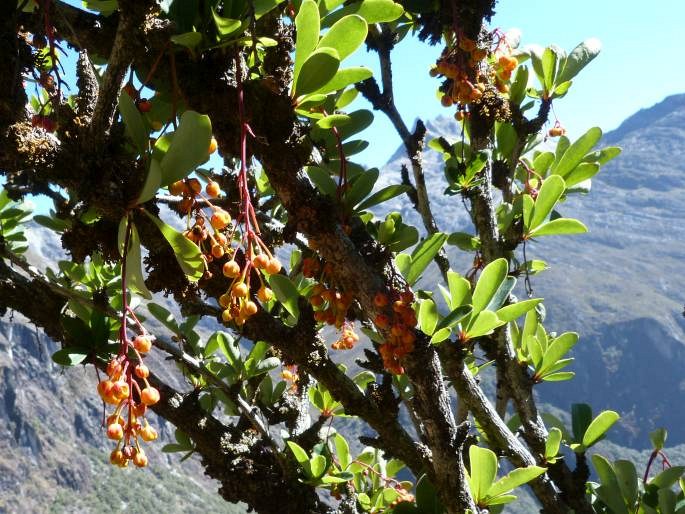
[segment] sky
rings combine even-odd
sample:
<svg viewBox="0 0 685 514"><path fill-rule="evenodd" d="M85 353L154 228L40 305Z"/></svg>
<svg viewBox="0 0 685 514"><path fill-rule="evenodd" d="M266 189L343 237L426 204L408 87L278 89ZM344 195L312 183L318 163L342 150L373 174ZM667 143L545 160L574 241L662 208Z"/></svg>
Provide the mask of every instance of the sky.
<svg viewBox="0 0 685 514"><path fill-rule="evenodd" d="M522 31L522 44L557 45L569 51L584 39L595 36L602 41L603 49L599 56L577 76L567 96L554 102L555 112L571 137L579 135L592 126L600 126L605 132L615 128L626 118L640 109L652 106L672 94L685 93L685 66L681 60L685 0L568 0L564 1L534 0L499 0L491 26L506 30L516 28ZM394 50L395 99L399 110L408 125L412 125L417 117L427 120L443 115L452 115L454 110L441 107L434 94L440 80L429 78L428 70L440 52L440 47L431 47L407 36ZM372 143L365 152L356 157L360 162L372 166L382 166L402 142L382 113L376 113L374 124L361 135ZM353 57L355 64L364 64L377 70L377 55L360 52ZM354 106L371 108L364 100L357 100Z"/></svg>

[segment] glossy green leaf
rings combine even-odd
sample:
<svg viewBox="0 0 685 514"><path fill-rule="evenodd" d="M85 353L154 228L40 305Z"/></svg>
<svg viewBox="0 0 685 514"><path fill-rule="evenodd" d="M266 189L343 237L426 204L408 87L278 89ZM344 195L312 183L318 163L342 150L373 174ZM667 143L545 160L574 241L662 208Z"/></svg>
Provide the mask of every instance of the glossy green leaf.
<svg viewBox="0 0 685 514"><path fill-rule="evenodd" d="M566 59L564 65L560 69L557 80L560 83L573 79L582 69L598 55L601 50L601 42L595 38L591 38L584 41L573 49Z"/></svg>
<svg viewBox="0 0 685 514"><path fill-rule="evenodd" d="M496 311L496 313L499 319L506 322L514 321L534 308L544 300L539 298L537 299L529 299L505 306Z"/></svg>
<svg viewBox="0 0 685 514"><path fill-rule="evenodd" d="M344 16L351 14L356 14L365 19L368 24L391 22L397 19L402 15L404 11L401 5L391 0L364 0L352 3L334 12L325 18L324 22L324 26L329 26Z"/></svg>
<svg viewBox="0 0 685 514"><path fill-rule="evenodd" d="M485 310L478 313L471 321L466 331L469 339L480 337L492 333L494 329L504 324L505 322L500 320L494 312Z"/></svg>
<svg viewBox="0 0 685 514"><path fill-rule="evenodd" d="M301 465L305 463L305 462L309 462L309 457L307 453L303 448L293 441L287 441L287 445L291 450L298 463Z"/></svg>
<svg viewBox="0 0 685 514"><path fill-rule="evenodd" d="M197 166L205 162L209 157L209 150L212 134L212 127L209 117L189 110L182 114L178 128L174 133L170 144L161 161L161 186L165 186L187 177Z"/></svg>
<svg viewBox="0 0 685 514"><path fill-rule="evenodd" d="M556 204L563 194L565 189L565 183L562 177L552 175L545 180L539 190L538 195L535 201L532 217L530 223L527 227L528 231L533 231L537 227L542 224L544 220L548 217Z"/></svg>
<svg viewBox="0 0 685 514"><path fill-rule="evenodd" d="M543 52L541 59L542 72L543 78L543 84L545 91L550 92L552 90L557 69L557 62L558 60L556 52L548 46Z"/></svg>
<svg viewBox="0 0 685 514"><path fill-rule="evenodd" d="M198 32L190 31L185 33L172 35L170 38L171 41L176 44L188 48L194 48L198 46L202 41L202 33Z"/></svg>
<svg viewBox="0 0 685 514"><path fill-rule="evenodd" d="M293 83L297 82L303 64L315 49L319 40L320 23L319 10L317 4L314 0L304 0L295 19L296 34L295 57L295 62L293 76Z"/></svg>
<svg viewBox="0 0 685 514"><path fill-rule="evenodd" d="M613 467L606 458L598 454L592 455L592 461L599 476L602 484L596 491L601 500L608 506L612 514L629 514Z"/></svg>
<svg viewBox="0 0 685 514"><path fill-rule="evenodd" d="M513 470L493 484L487 492L488 496L495 497L508 492L527 483L541 475L546 471L546 468L535 466L526 466L528 467L518 468Z"/></svg>
<svg viewBox="0 0 685 514"><path fill-rule="evenodd" d="M410 190L410 187L406 185L397 184L393 185L387 186L373 194L356 206L356 210L360 211L379 204L404 193Z"/></svg>
<svg viewBox="0 0 685 514"><path fill-rule="evenodd" d="M620 418L619 414L614 411L607 410L600 413L590 424L585 431L582 439L582 443L585 448L588 448L597 442L611 427Z"/></svg>
<svg viewBox="0 0 685 514"><path fill-rule="evenodd" d="M548 382L556 382L570 380L575 376L575 372L555 372L553 373L547 374L541 379Z"/></svg>
<svg viewBox="0 0 685 514"><path fill-rule="evenodd" d="M370 194L378 179L380 171L376 168L372 168L359 174L352 180L349 188L344 195L344 202L348 207L352 208L358 204Z"/></svg>
<svg viewBox="0 0 685 514"><path fill-rule="evenodd" d="M548 437L545 444L545 459L549 461L555 457L559 452L560 445L562 437L562 431L558 428L554 427L549 430Z"/></svg>
<svg viewBox="0 0 685 514"><path fill-rule="evenodd" d="M634 464L627 460L618 460L613 463L613 466L618 484L621 490L622 495L627 501L629 505L634 505L637 501L639 492L638 487L638 475Z"/></svg>
<svg viewBox="0 0 685 514"><path fill-rule="evenodd" d="M353 14L345 16L332 25L330 29L325 33L318 44L318 48L328 47L333 48L337 51L340 62L350 55L360 47L366 39L368 28L366 21L359 15Z"/></svg>
<svg viewBox="0 0 685 514"><path fill-rule="evenodd" d="M322 455L315 455L309 462L310 467L310 471L313 478L319 478L325 473L326 469L326 458Z"/></svg>
<svg viewBox="0 0 685 514"><path fill-rule="evenodd" d="M447 274L449 291L451 299L450 308L454 309L461 305L472 304L471 286L469 281L454 271L450 270Z"/></svg>
<svg viewBox="0 0 685 514"><path fill-rule="evenodd" d="M529 237L538 237L554 235L572 235L586 233L588 228L583 223L578 220L569 218L558 218L551 221L544 223L528 234Z"/></svg>
<svg viewBox="0 0 685 514"><path fill-rule="evenodd" d="M487 495L496 477L498 467L498 463L496 454L487 448L482 448L474 444L469 448L470 466L470 478L469 483L471 487L471 492L476 503L480 503Z"/></svg>
<svg viewBox="0 0 685 514"><path fill-rule="evenodd" d="M506 278L508 273L508 263L506 259L500 258L488 264L483 270L474 289L472 298L473 312L478 313L482 311L487 307L491 300Z"/></svg>
<svg viewBox="0 0 685 514"><path fill-rule="evenodd" d="M154 197L161 186L162 178L162 171L160 163L157 159L154 158L150 160L150 164L145 182L137 200L138 205L146 202Z"/></svg>
<svg viewBox="0 0 685 514"><path fill-rule="evenodd" d="M340 433L336 433L333 438L336 449L336 453L340 467L343 471L347 468L351 461L351 457L350 452L349 445L344 437Z"/></svg>
<svg viewBox="0 0 685 514"><path fill-rule="evenodd" d="M285 0L252 0L252 4L254 9L255 18L258 19L260 18L281 4Z"/></svg>
<svg viewBox="0 0 685 514"><path fill-rule="evenodd" d="M159 229L164 237L170 245L181 268L190 281L195 281L200 279L204 273L204 261L199 247L179 232L155 216L144 210L145 213Z"/></svg>
<svg viewBox="0 0 685 514"><path fill-rule="evenodd" d="M588 404L582 403L572 404L571 412L572 416L572 428L574 441L581 442L587 428L592 421L592 409Z"/></svg>
<svg viewBox="0 0 685 514"><path fill-rule="evenodd" d="M673 466L664 470L658 474L648 482L650 485L654 485L660 488L669 488L679 480L682 476L685 471L685 466Z"/></svg>
<svg viewBox="0 0 685 514"><path fill-rule="evenodd" d="M345 88L350 85L363 81L373 76L372 70L368 68L360 66L361 67L352 67L340 69L336 72L332 79L315 92L321 94L340 90ZM336 106L339 110L345 106L337 105Z"/></svg>
<svg viewBox="0 0 685 514"><path fill-rule="evenodd" d="M435 256L439 252L447 238L447 235L443 233L435 233L426 238L416 247L411 256L411 263L405 277L409 285L413 285L416 282Z"/></svg>
<svg viewBox="0 0 685 514"><path fill-rule="evenodd" d="M582 162L577 166L566 176L565 180L567 188L570 188L578 184L595 176L600 171L600 165L596 163Z"/></svg>
<svg viewBox="0 0 685 514"><path fill-rule="evenodd" d="M462 320L467 316L472 313L472 306L468 304L460 305L453 309L449 314L439 321L436 329L439 330L445 327L452 327L458 323Z"/></svg>
<svg viewBox="0 0 685 514"><path fill-rule="evenodd" d="M351 121L350 117L344 114L331 114L320 119L315 123L317 127L325 129L330 129L334 127L342 126L347 124Z"/></svg>
<svg viewBox="0 0 685 514"><path fill-rule="evenodd" d="M313 166L306 167L307 174L319 191L331 197L335 197L337 188L336 183L330 175L329 172L319 167Z"/></svg>
<svg viewBox="0 0 685 514"><path fill-rule="evenodd" d="M568 332L555 338L545 352L539 373L543 374L548 371L554 364L571 350L578 340L578 333Z"/></svg>
<svg viewBox="0 0 685 514"><path fill-rule="evenodd" d="M215 25L220 38L222 39L226 39L234 35L236 35L242 24L241 20L235 19L225 18L217 14L212 6L211 10Z"/></svg>
<svg viewBox="0 0 685 514"><path fill-rule="evenodd" d="M148 300L152 299L152 295L145 284L142 270L141 253L141 245L139 236L135 225L131 222L131 230L129 240L129 245L126 257L126 278L128 287ZM123 257L125 243L126 229L129 218L125 217L120 221L119 230L119 249L120 253Z"/></svg>
<svg viewBox="0 0 685 514"><path fill-rule="evenodd" d="M481 242L479 237L463 232L454 232L449 235L447 240L447 244L456 246L460 249L466 251L474 251L479 250L481 246Z"/></svg>
<svg viewBox="0 0 685 514"><path fill-rule="evenodd" d="M597 127L591 128L577 140L567 148L560 159L552 168L552 173L565 177L579 164L581 163L586 156L602 137L602 130Z"/></svg>
<svg viewBox="0 0 685 514"><path fill-rule="evenodd" d="M329 47L320 47L310 54L303 64L295 84L295 96L299 96L315 92L328 83L337 73L340 64L340 60L336 50Z"/></svg>
<svg viewBox="0 0 685 514"><path fill-rule="evenodd" d="M297 289L289 277L279 274L270 275L269 281L272 288L277 299L296 320L299 318L299 310L298 301L300 296Z"/></svg>
<svg viewBox="0 0 685 514"><path fill-rule="evenodd" d="M662 428L657 428L649 434L650 440L655 450L661 450L664 448L667 437L667 433L666 429Z"/></svg>
<svg viewBox="0 0 685 514"><path fill-rule="evenodd" d="M452 329L449 327L441 328L434 332L430 340L431 344L438 344L444 341L450 337L452 333Z"/></svg>
<svg viewBox="0 0 685 514"><path fill-rule="evenodd" d="M56 363L62 366L74 366L83 362L88 355L88 351L84 349L76 347L66 347L56 351L52 355L52 360Z"/></svg>
<svg viewBox="0 0 685 514"><path fill-rule="evenodd" d="M125 127L126 133L134 144L136 148L141 155L147 151L149 142L149 134L143 117L132 99L126 91L122 90L119 95L119 108Z"/></svg>
<svg viewBox="0 0 685 514"><path fill-rule="evenodd" d="M419 309L418 321L419 321L420 328L425 334L429 336L433 334L437 325L439 317L436 304L430 299L426 299L421 301Z"/></svg>

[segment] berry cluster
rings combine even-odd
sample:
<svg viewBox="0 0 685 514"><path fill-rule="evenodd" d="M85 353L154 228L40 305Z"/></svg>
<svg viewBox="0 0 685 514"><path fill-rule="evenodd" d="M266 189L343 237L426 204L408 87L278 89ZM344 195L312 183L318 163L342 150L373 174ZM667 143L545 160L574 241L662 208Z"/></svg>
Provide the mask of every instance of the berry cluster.
<svg viewBox="0 0 685 514"><path fill-rule="evenodd" d="M149 460L140 445L139 438L148 443L158 437L157 431L150 425L145 417L148 406L156 404L160 399L160 392L148 383L149 369L142 361L142 355L150 350L152 342L150 335L138 335L131 341L127 339L122 341L120 353L107 364L107 379L100 381L97 388L99 394L105 403L115 406L114 410L106 419L107 437L117 442L117 446L110 455L110 463L125 468L130 460L138 467L145 467ZM144 386L141 390L138 380L134 380L134 376L143 382ZM132 360L129 356L131 349L136 357Z"/></svg>
<svg viewBox="0 0 685 514"><path fill-rule="evenodd" d="M386 369L395 374L403 374L404 370L400 362L402 357L413 351L416 338L414 331L417 321L416 315L412 307L414 296L411 291L407 290L398 294L394 292L392 300L392 316L380 312L373 321L378 328L389 333L384 343L378 348ZM374 296L374 305L380 309L386 309L390 304L391 300L385 293L379 292Z"/></svg>
<svg viewBox="0 0 685 514"><path fill-rule="evenodd" d="M348 311L354 299L352 294L339 290L334 284L332 276L332 264L324 263L315 256L303 258L303 275L307 278L312 278L316 280L308 299L314 310L314 317L316 321L328 324L342 331L340 338L332 344L332 349L339 350L352 349L359 339L352 326L347 320Z"/></svg>
<svg viewBox="0 0 685 514"><path fill-rule="evenodd" d="M464 106L481 98L485 88L482 82L479 64L488 54L487 49L479 48L475 42L462 34L456 46L447 46L430 72L432 77L442 76L447 79L441 89L444 93L441 100L442 106L449 107L458 103L459 112L464 112Z"/></svg>

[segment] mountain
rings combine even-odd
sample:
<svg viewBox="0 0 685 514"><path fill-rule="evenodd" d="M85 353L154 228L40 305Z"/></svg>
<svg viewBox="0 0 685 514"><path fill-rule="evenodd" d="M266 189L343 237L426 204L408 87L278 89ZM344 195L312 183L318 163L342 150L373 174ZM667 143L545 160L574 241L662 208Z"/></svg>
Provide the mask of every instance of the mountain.
<svg viewBox="0 0 685 514"><path fill-rule="evenodd" d="M682 270L685 257L685 98L684 94L669 97L653 107L639 111L615 130L605 135L599 146L622 146L623 154L605 166L593 182L591 193L580 198L571 196L558 210L565 216L576 217L586 223L590 233L578 236L550 237L528 244L527 257L546 260L551 269L531 278L535 296L544 298L548 314L545 326L554 331L577 331L581 337L575 351L576 362L571 367L577 374L573 381L538 386L542 399L568 411L572 402L589 402L595 410L611 408L622 413L620 427L612 432L612 441L639 449L649 445L648 433L656 427L665 425L670 431L669 443L685 443L685 410L672 407L681 404L685 385L685 320L682 314L685 301L685 275ZM473 230L460 197L435 194L432 208L441 231ZM426 180L430 191L441 191L445 186L440 156L431 149L424 153ZM429 138L439 134L453 142L459 138L456 123L450 118L442 117L427 124ZM408 162L399 150L384 169L382 175L386 183L398 182L400 166ZM420 227L420 220L406 199L396 199L391 207L401 212L406 221ZM468 256L462 252L450 252L454 270L465 272L470 266ZM423 279L423 284L436 284L437 269Z"/></svg>

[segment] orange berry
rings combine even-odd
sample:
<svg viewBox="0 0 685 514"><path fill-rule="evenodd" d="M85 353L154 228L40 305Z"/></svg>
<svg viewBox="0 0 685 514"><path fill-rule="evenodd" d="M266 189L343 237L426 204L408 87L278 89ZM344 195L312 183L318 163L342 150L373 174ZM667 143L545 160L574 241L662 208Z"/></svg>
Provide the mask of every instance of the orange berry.
<svg viewBox="0 0 685 514"><path fill-rule="evenodd" d="M226 211L220 208L216 208L214 212L211 217L210 222L212 226L215 230L221 230L225 228L231 222L231 218L230 214Z"/></svg>
<svg viewBox="0 0 685 514"><path fill-rule="evenodd" d="M314 307L319 307L324 304L324 299L319 295L314 295L309 298L309 300L310 304Z"/></svg>
<svg viewBox="0 0 685 514"><path fill-rule="evenodd" d="M218 183L214 181L211 181L206 185L205 190L206 193L209 197L214 198L218 197L220 193L220 187Z"/></svg>
<svg viewBox="0 0 685 514"><path fill-rule="evenodd" d="M223 321L227 323L231 321L233 318L233 316L230 309L226 309L221 312L222 321Z"/></svg>
<svg viewBox="0 0 685 514"><path fill-rule="evenodd" d="M222 257L223 257L224 253L225 253L223 248L220 244L216 244L212 246L211 251L213 257L218 259Z"/></svg>
<svg viewBox="0 0 685 514"><path fill-rule="evenodd" d="M405 291L400 294L400 300L406 304L410 304L413 303L414 299L414 294L410 291Z"/></svg>
<svg viewBox="0 0 685 514"><path fill-rule="evenodd" d="M123 400L129 396L130 390L128 384L121 380L114 383L112 387L112 396L119 400Z"/></svg>
<svg viewBox="0 0 685 514"><path fill-rule="evenodd" d="M208 153L211 154L215 152L217 150L218 146L217 140L213 137L212 136L208 149Z"/></svg>
<svg viewBox="0 0 685 514"><path fill-rule="evenodd" d="M265 286L262 286L258 291L257 296L259 300L263 302L267 302L271 300L272 299L274 295L273 291L269 288Z"/></svg>
<svg viewBox="0 0 685 514"><path fill-rule="evenodd" d="M186 184L184 180L179 180L169 185L169 191L172 195L179 196L177 195L187 194L189 191Z"/></svg>
<svg viewBox="0 0 685 514"><path fill-rule="evenodd" d="M103 380L98 383L97 390L102 399L104 399L110 395L114 384L111 380Z"/></svg>
<svg viewBox="0 0 685 514"><path fill-rule="evenodd" d="M378 314L375 319L374 322L376 326L382 329L387 329L390 325L390 320L388 316L384 314Z"/></svg>
<svg viewBox="0 0 685 514"><path fill-rule="evenodd" d="M148 462L148 458L142 450L138 450L133 457L133 461L134 465L140 468L147 466Z"/></svg>
<svg viewBox="0 0 685 514"><path fill-rule="evenodd" d="M137 377L142 379L147 378L148 378L150 373L149 369L146 365L141 363L142 364L138 364L134 369L134 372Z"/></svg>
<svg viewBox="0 0 685 514"><path fill-rule="evenodd" d="M252 301L249 301L245 303L244 308L244 312L247 316L251 316L257 313L258 309L256 303Z"/></svg>
<svg viewBox="0 0 685 514"><path fill-rule="evenodd" d="M132 411L136 416L140 417L144 416L147 410L147 406L145 404L139 403L133 407Z"/></svg>
<svg viewBox="0 0 685 514"><path fill-rule="evenodd" d="M270 258L265 268L268 273L271 274L276 274L280 272L282 267L282 266L279 260L275 258Z"/></svg>
<svg viewBox="0 0 685 514"><path fill-rule="evenodd" d="M119 415L115 414L112 414L106 418L106 422L105 424L109 426L115 423L117 423L123 426L125 422L123 418Z"/></svg>
<svg viewBox="0 0 685 514"><path fill-rule="evenodd" d="M232 296L237 297L246 297L248 293L248 289L247 285L243 282L240 282L235 284L232 288L231 292Z"/></svg>
<svg viewBox="0 0 685 514"><path fill-rule="evenodd" d="M146 405L153 405L157 403L160 399L160 394L158 390L154 387L148 386L141 391L141 401Z"/></svg>
<svg viewBox="0 0 685 514"><path fill-rule="evenodd" d="M253 258L253 265L258 269L264 269L269 263L269 257L265 254L260 254Z"/></svg>
<svg viewBox="0 0 685 514"><path fill-rule="evenodd" d="M151 340L148 336L140 335L135 337L133 341L133 345L136 350L141 353L146 353L150 351L152 344Z"/></svg>
<svg viewBox="0 0 685 514"><path fill-rule="evenodd" d="M156 430L151 426L150 425L146 425L140 432L140 436L144 441L149 442L157 439L158 438L158 434Z"/></svg>
<svg viewBox="0 0 685 514"><path fill-rule="evenodd" d="M378 292L374 297L374 303L377 307L382 308L388 305L389 301L387 295L384 293Z"/></svg>
<svg viewBox="0 0 685 514"><path fill-rule="evenodd" d="M114 440L122 440L124 433L122 425L118 423L113 423L107 426L107 438Z"/></svg>
<svg viewBox="0 0 685 514"><path fill-rule="evenodd" d="M222 271L224 275L229 278L234 278L240 275L241 268L235 260L230 260L223 265Z"/></svg>
<svg viewBox="0 0 685 514"><path fill-rule="evenodd" d="M126 458L121 450L115 450L111 452L110 457L110 463L114 465L118 465L120 466L124 463L126 462Z"/></svg>

